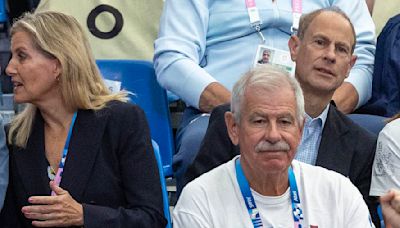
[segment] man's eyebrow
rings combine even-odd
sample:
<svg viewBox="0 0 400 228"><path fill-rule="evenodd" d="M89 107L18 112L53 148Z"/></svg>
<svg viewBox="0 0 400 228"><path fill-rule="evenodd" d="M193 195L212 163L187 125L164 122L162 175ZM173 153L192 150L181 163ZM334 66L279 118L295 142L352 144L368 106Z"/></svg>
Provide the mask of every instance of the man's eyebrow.
<svg viewBox="0 0 400 228"><path fill-rule="evenodd" d="M283 113L277 116L280 118L285 118L294 119L295 117L291 114L293 113L288 112L284 112L286 113Z"/></svg>
<svg viewBox="0 0 400 228"><path fill-rule="evenodd" d="M316 38L320 38L326 40L330 40L328 36L318 33L316 34L315 34L311 37L315 39Z"/></svg>

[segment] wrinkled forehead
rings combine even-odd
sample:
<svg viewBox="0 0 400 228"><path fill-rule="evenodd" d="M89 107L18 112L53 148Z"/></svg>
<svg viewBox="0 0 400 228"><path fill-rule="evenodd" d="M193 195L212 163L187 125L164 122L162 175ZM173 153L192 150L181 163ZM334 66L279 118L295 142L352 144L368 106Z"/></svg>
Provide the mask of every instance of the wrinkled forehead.
<svg viewBox="0 0 400 228"><path fill-rule="evenodd" d="M268 107L269 110L278 110L283 109L292 111L294 116L296 113L296 101L294 92L289 86L284 83L280 84L281 83L274 85L255 85L248 87L245 91L244 98L241 105L243 111L246 112L250 110L262 109L263 108Z"/></svg>
<svg viewBox="0 0 400 228"><path fill-rule="evenodd" d="M355 40L352 27L351 22L347 20L344 16L336 12L328 11L323 11L314 18L311 22L308 29L305 32L305 36L310 35L317 33L321 33L330 32L337 35L343 37L347 41L348 41L351 46L355 44Z"/></svg>

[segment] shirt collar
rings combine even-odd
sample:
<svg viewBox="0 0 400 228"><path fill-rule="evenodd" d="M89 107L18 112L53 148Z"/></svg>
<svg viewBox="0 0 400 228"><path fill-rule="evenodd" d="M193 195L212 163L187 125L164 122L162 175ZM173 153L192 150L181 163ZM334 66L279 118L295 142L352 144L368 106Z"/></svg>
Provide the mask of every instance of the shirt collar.
<svg viewBox="0 0 400 228"><path fill-rule="evenodd" d="M319 119L321 121L319 122L321 125L321 129L323 129L326 122L327 117L330 105L331 104L328 104L321 114L318 116L314 118L311 118L307 113L306 116L306 123L304 124L308 124L312 121Z"/></svg>

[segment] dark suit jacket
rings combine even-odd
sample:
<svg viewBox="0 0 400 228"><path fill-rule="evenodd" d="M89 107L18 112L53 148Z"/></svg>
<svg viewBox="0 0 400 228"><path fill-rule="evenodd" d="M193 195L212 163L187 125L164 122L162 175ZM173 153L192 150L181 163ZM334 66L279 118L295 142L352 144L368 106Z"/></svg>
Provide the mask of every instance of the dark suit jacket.
<svg viewBox="0 0 400 228"><path fill-rule="evenodd" d="M317 158L316 165L324 167L342 174L348 177L352 182L361 192L370 210L374 223L379 223L376 210L377 203L375 198L369 196L369 191L371 178L372 166L375 152L376 136L352 122L349 118L336 109L335 104L332 102L329 109L327 119L323 131ZM194 161L188 169L184 179L184 185L206 172L230 160L235 156L239 154L239 148L233 145L228 135L224 119L224 113L230 110L229 104L225 104L214 109L210 117L208 129L202 143L198 154Z"/></svg>
<svg viewBox="0 0 400 228"><path fill-rule="evenodd" d="M143 111L139 108L130 104L114 101L99 111L87 110L79 110L72 134L68 153L60 186L69 192L74 199L83 205L84 227L165 227L166 222L163 216L163 209L161 189L156 160L152 149L148 127ZM0 227L31 227L31 221L25 218L21 212L22 206L28 205L28 197L38 195L49 195L51 191L49 187L49 179L47 175L48 164L45 156L44 135L44 121L38 110L35 119L33 129L25 149L9 145L10 151L10 182L6 197L5 206L1 214Z"/></svg>

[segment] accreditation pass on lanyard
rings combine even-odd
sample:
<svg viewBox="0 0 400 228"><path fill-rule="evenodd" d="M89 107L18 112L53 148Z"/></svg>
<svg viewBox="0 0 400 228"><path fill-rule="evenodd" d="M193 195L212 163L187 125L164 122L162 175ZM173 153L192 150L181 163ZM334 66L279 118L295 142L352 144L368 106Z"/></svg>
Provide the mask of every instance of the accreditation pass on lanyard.
<svg viewBox="0 0 400 228"><path fill-rule="evenodd" d="M274 47L264 45L266 40L261 30L262 23L257 6L255 0L245 0L245 2L250 22L251 27L255 29L261 39L261 43L257 48L256 54L253 61L253 67L255 67L259 64L269 64L276 65L280 67L288 72L292 75L294 75L295 67L295 63L291 59L289 51L274 48ZM298 29L301 15L302 15L302 0L292 0L292 25L290 29L293 35L297 34Z"/></svg>
<svg viewBox="0 0 400 228"><path fill-rule="evenodd" d="M54 179L55 184L58 186L60 185L62 177L63 171L69 148L69 144L72 133L73 127L77 116L77 112L76 111L73 115L72 119L68 133L67 137L62 154L62 157L60 161L58 170ZM53 190L51 193L52 196L56 195L56 194Z"/></svg>
<svg viewBox="0 0 400 228"><path fill-rule="evenodd" d="M263 227L262 221L253 196L251 192L249 184L243 172L240 162L240 158L237 158L235 162L236 175L239 186L244 200L251 220L254 228ZM289 181L289 188L291 200L292 211L294 222L294 228L303 228L302 223L304 219L303 212L301 208L300 198L294 172L290 166L288 171Z"/></svg>

